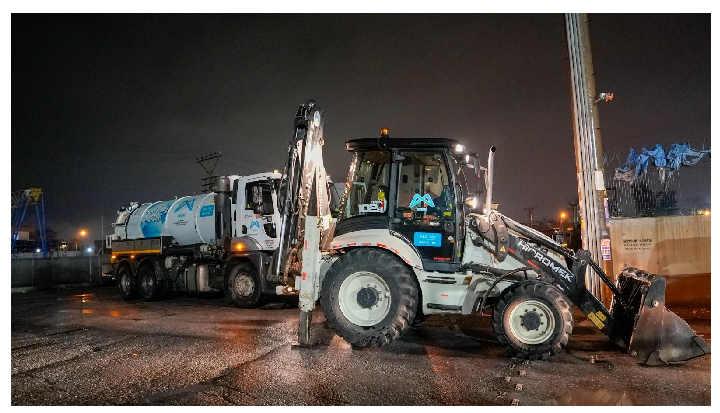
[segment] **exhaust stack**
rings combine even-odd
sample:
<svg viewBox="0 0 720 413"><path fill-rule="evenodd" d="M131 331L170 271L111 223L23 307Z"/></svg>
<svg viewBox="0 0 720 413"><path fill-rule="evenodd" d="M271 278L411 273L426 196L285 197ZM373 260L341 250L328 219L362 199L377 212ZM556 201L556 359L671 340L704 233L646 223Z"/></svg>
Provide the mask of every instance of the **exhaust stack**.
<svg viewBox="0 0 720 413"><path fill-rule="evenodd" d="M485 175L486 197L486 201L485 216L489 217L490 213L492 209L492 194L493 188L494 160L494 156L496 148L492 146L489 151L487 168Z"/></svg>

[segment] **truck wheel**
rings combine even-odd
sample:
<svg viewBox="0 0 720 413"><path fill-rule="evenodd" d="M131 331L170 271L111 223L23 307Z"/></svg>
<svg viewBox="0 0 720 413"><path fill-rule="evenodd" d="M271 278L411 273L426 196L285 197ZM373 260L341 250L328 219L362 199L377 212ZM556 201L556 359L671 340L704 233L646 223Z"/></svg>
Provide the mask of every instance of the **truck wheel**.
<svg viewBox="0 0 720 413"><path fill-rule="evenodd" d="M232 303L241 308L254 308L263 304L265 297L262 293L261 282L259 275L253 265L249 263L239 263L232 268L227 278L225 291L227 296Z"/></svg>
<svg viewBox="0 0 720 413"><path fill-rule="evenodd" d="M502 295L493 311L493 328L500 343L505 344L513 356L534 360L540 359L544 360L560 352L567 343L572 332L573 326L573 317L570 303L559 290L550 284L535 282L522 282L512 286Z"/></svg>
<svg viewBox="0 0 720 413"><path fill-rule="evenodd" d="M127 265L123 265L118 268L116 277L121 296L124 300L128 301L136 299L138 296L138 292L137 279L133 276L131 268Z"/></svg>
<svg viewBox="0 0 720 413"><path fill-rule="evenodd" d="M323 282L320 297L325 318L332 329L348 342L357 347L379 347L388 344L403 334L411 325L415 317L418 298L418 288L412 270L406 266L395 256L384 251L370 248L353 249L339 258L328 271Z"/></svg>
<svg viewBox="0 0 720 413"><path fill-rule="evenodd" d="M139 294L144 301L154 301L163 296L164 283L160 280L158 280L155 270L151 265L142 265L139 271L138 280L139 285L138 286Z"/></svg>

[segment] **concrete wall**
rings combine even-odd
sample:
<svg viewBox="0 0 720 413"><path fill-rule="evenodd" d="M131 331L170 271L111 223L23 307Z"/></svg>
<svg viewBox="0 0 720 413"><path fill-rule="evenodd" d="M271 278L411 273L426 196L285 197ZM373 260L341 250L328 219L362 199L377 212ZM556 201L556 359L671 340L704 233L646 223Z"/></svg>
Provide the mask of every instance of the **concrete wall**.
<svg viewBox="0 0 720 413"><path fill-rule="evenodd" d="M68 256L41 258L11 258L11 288L33 286L47 286L55 284L64 284L94 282L98 282L103 263L109 263L109 256Z"/></svg>
<svg viewBox="0 0 720 413"><path fill-rule="evenodd" d="M632 266L667 277L666 301L671 305L708 305L710 301L711 243L711 216L697 215L675 216L617 219L611 220L611 241L614 274L618 274L624 266Z"/></svg>

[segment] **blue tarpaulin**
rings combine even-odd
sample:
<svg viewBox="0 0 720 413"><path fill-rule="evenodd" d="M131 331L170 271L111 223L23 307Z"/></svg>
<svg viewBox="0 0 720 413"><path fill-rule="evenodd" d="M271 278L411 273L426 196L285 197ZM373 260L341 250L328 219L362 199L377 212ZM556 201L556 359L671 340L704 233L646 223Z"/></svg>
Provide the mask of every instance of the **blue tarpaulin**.
<svg viewBox="0 0 720 413"><path fill-rule="evenodd" d="M653 150L649 150L643 147L640 154L636 153L632 147L630 151L624 166L615 168L615 178L620 180L631 181L646 172L651 162L658 168L670 168L677 171L682 166L693 166L703 158L705 154L709 154L711 150L695 151L687 144L672 144L670 150L666 154L663 148L660 144L656 144Z"/></svg>
<svg viewBox="0 0 720 413"><path fill-rule="evenodd" d="M690 148L689 144L673 144L668 152L667 156L668 166L675 170L679 169L681 165L688 166L693 166L703 158L705 154L709 154L711 150L696 151Z"/></svg>

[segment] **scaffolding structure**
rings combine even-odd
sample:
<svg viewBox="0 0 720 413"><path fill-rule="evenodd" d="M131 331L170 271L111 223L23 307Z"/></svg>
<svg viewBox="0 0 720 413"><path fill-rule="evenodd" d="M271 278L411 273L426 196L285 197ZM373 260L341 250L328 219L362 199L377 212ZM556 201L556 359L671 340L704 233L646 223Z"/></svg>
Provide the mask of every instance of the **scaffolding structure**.
<svg viewBox="0 0 720 413"><path fill-rule="evenodd" d="M25 218L28 207L34 205L36 213L41 244L41 250L44 258L48 256L47 239L45 220L44 199L42 190L38 188L31 188L26 190L16 191L11 193L12 202L11 219L12 230L11 249L12 253L15 249L16 241L18 240L19 232Z"/></svg>

